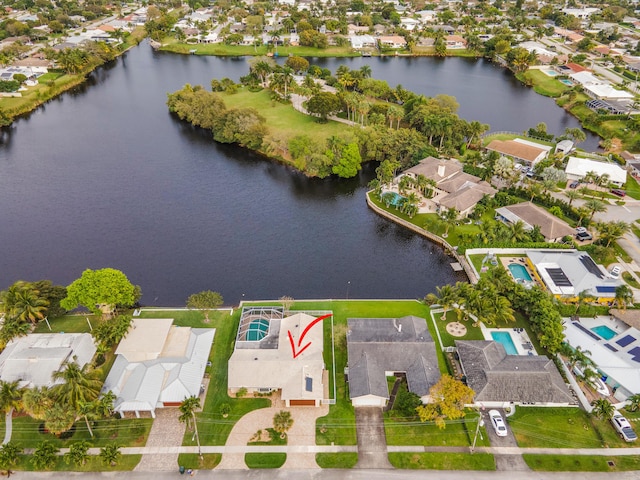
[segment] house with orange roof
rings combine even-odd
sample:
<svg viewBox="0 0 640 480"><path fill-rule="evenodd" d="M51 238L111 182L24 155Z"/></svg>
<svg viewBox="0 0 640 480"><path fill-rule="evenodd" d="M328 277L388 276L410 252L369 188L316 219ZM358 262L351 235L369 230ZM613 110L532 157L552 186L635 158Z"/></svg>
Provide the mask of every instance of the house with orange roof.
<svg viewBox="0 0 640 480"><path fill-rule="evenodd" d="M507 157L511 158L515 161L522 163L529 166L533 166L538 162L545 158L551 149L551 147L531 142L521 139L505 140L507 141L495 140L491 141L486 147L487 150L496 152Z"/></svg>
<svg viewBox="0 0 640 480"><path fill-rule="evenodd" d="M466 40L462 37L458 35L447 35L445 38L445 42L447 49L462 49L466 48L467 44Z"/></svg>

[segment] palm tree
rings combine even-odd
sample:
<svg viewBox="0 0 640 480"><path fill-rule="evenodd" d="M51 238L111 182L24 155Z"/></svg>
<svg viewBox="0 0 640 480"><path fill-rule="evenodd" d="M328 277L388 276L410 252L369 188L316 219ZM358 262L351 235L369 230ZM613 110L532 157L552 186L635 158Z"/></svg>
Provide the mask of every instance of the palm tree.
<svg viewBox="0 0 640 480"><path fill-rule="evenodd" d="M28 415L37 420L44 420L47 412L52 408L54 403L51 390L48 387L45 386L41 387L35 387L25 390L22 400L24 410Z"/></svg>
<svg viewBox="0 0 640 480"><path fill-rule="evenodd" d="M569 367L572 369L577 365L581 365L586 367L594 364L590 357L591 353L589 350L582 350L582 346L578 346L575 348L571 348L567 355L569 363Z"/></svg>
<svg viewBox="0 0 640 480"><path fill-rule="evenodd" d="M436 294L430 294L425 297L425 300L428 304L432 300L436 300L431 304L436 303L442 307L443 311L443 319L445 319L447 311L451 309L453 305L459 301L459 297L458 290L454 286L447 284L440 287L436 287Z"/></svg>
<svg viewBox="0 0 640 480"><path fill-rule="evenodd" d="M628 402L626 409L633 412L640 410L640 394L635 394L627 398L627 402Z"/></svg>
<svg viewBox="0 0 640 480"><path fill-rule="evenodd" d="M104 465L116 466L119 460L122 454L121 454L119 445L113 443L106 445L100 449L100 456Z"/></svg>
<svg viewBox="0 0 640 480"><path fill-rule="evenodd" d="M15 319L11 318L5 318L4 322L0 328L0 348L4 348L11 340L18 337L25 336L30 333L31 329L31 325L27 323L21 322Z"/></svg>
<svg viewBox="0 0 640 480"><path fill-rule="evenodd" d="M83 418L91 437L94 436L89 420L94 420L98 418L98 415L96 411L96 407L98 402L97 400L92 402L80 402L78 405L77 415Z"/></svg>
<svg viewBox="0 0 640 480"><path fill-rule="evenodd" d="M592 199L585 202L584 207L590 212L589 223L593 218L596 212L597 213L605 212L607 209L606 205L601 201L594 199Z"/></svg>
<svg viewBox="0 0 640 480"><path fill-rule="evenodd" d="M370 78L372 74L372 70L370 66L368 65L362 65L359 70L362 77L363 78Z"/></svg>
<svg viewBox="0 0 640 480"><path fill-rule="evenodd" d="M184 399L179 408L180 413L179 421L185 423L189 428L193 427L198 447L198 454L201 455L201 451L199 435L197 427L197 421L195 415L195 411L201 408L199 397L191 396Z"/></svg>
<svg viewBox="0 0 640 480"><path fill-rule="evenodd" d="M396 105L391 105L387 110L387 116L389 119L389 128L392 128L393 121L396 120L396 129L398 129L400 122L404 116L404 110L400 106Z"/></svg>
<svg viewBox="0 0 640 480"><path fill-rule="evenodd" d="M626 310L627 305L631 304L633 301L633 293L629 286L625 285L619 285L615 290L615 298L614 300L618 308L623 308L621 309Z"/></svg>
<svg viewBox="0 0 640 480"><path fill-rule="evenodd" d="M0 380L0 411L5 414L6 429L8 432L11 428L13 411L21 408L22 402L23 389L19 387L19 381L9 382Z"/></svg>
<svg viewBox="0 0 640 480"><path fill-rule="evenodd" d="M601 420L606 420L610 419L613 415L615 411L615 407L606 399L596 399L591 402L592 409L591 413Z"/></svg>
<svg viewBox="0 0 640 480"><path fill-rule="evenodd" d="M54 394L56 401L68 406L74 411L78 411L81 403L91 402L95 400L99 397L102 382L98 371L92 370L88 364L81 367L74 361L68 361L63 364L63 368L52 375L53 381L60 380L64 382L53 387Z"/></svg>
<svg viewBox="0 0 640 480"><path fill-rule="evenodd" d="M529 233L526 231L524 221L519 220L515 222L508 225L510 241L516 243L528 240L529 238Z"/></svg>
<svg viewBox="0 0 640 480"><path fill-rule="evenodd" d="M85 465L89 457L88 450L91 446L88 442L84 441L80 441L74 443L69 446L69 451L64 454L64 458L67 464L72 464L72 463L76 466L80 466Z"/></svg>
<svg viewBox="0 0 640 480"><path fill-rule="evenodd" d="M50 409L45 412L44 423L46 430L53 434L58 436L65 432L69 431L72 427L76 419L76 411L68 405L60 403L55 403Z"/></svg>
<svg viewBox="0 0 640 480"><path fill-rule="evenodd" d="M490 312L485 318L486 322L491 325L504 324L511 322L515 322L514 310L511 308L511 304L507 298L501 295L492 295L487 297L490 307Z"/></svg>
<svg viewBox="0 0 640 480"><path fill-rule="evenodd" d="M570 190L565 193L565 194L569 200L569 206L571 206L573 201L579 198L580 198L580 193L574 190Z"/></svg>
<svg viewBox="0 0 640 480"><path fill-rule="evenodd" d="M12 442L4 443L0 448L0 468L4 471L3 475L10 476L12 472L11 473L10 467L16 465L18 461L19 457L23 450L21 447Z"/></svg>
<svg viewBox="0 0 640 480"><path fill-rule="evenodd" d="M445 231L442 236L446 238L448 235L449 228L455 225L458 219L459 213L455 208L449 208L441 213L441 218L445 225Z"/></svg>
<svg viewBox="0 0 640 480"><path fill-rule="evenodd" d="M273 419L274 429L276 432L280 433L280 438L284 439L288 430L293 426L294 421L290 412L288 411L282 410L275 414Z"/></svg>
<svg viewBox="0 0 640 480"><path fill-rule="evenodd" d="M605 247L609 247L612 241L616 241L631 229L630 225L623 221L613 221L611 222L597 222L595 226L599 234L601 240L606 240L606 244Z"/></svg>
<svg viewBox="0 0 640 480"><path fill-rule="evenodd" d="M48 441L42 441L37 447L32 455L31 462L37 470L45 470L51 468L55 463L59 449L55 445Z"/></svg>
<svg viewBox="0 0 640 480"><path fill-rule="evenodd" d="M35 289L29 284L25 282L17 282L11 287L11 291L8 295L11 300L10 309L10 314L17 319L23 321L27 321L35 323L45 317L49 304L49 301L39 296L39 291Z"/></svg>

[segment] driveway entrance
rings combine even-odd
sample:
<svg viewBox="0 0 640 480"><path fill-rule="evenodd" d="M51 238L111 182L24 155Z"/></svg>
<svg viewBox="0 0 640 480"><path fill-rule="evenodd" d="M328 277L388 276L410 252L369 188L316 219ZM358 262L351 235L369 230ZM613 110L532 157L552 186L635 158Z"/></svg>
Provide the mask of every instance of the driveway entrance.
<svg viewBox="0 0 640 480"><path fill-rule="evenodd" d="M355 410L357 434L358 452L358 461L355 468L370 469L388 469L393 468L388 459L386 439L384 427L382 409L378 407L356 407Z"/></svg>

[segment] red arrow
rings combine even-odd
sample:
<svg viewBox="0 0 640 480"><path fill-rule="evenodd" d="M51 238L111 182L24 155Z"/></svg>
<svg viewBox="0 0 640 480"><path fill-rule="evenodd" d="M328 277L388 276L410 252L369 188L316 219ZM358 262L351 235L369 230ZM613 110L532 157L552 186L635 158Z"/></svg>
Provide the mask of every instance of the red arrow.
<svg viewBox="0 0 640 480"><path fill-rule="evenodd" d="M331 317L333 314L326 314L315 319L304 329L299 339L297 347L300 347L304 338L308 332L313 326L327 318ZM296 346L292 334L290 330L288 330L288 337L291 345L292 353L294 359L298 356L310 346L312 342L308 342L301 350L296 351Z"/></svg>

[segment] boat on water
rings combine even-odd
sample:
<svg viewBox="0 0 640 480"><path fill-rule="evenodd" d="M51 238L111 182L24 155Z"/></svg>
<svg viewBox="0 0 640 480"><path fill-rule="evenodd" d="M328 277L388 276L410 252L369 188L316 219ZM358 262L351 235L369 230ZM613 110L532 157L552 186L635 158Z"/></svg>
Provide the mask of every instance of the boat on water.
<svg viewBox="0 0 640 480"><path fill-rule="evenodd" d="M150 46L155 50L159 49L162 45L160 42L150 39L149 42Z"/></svg>

